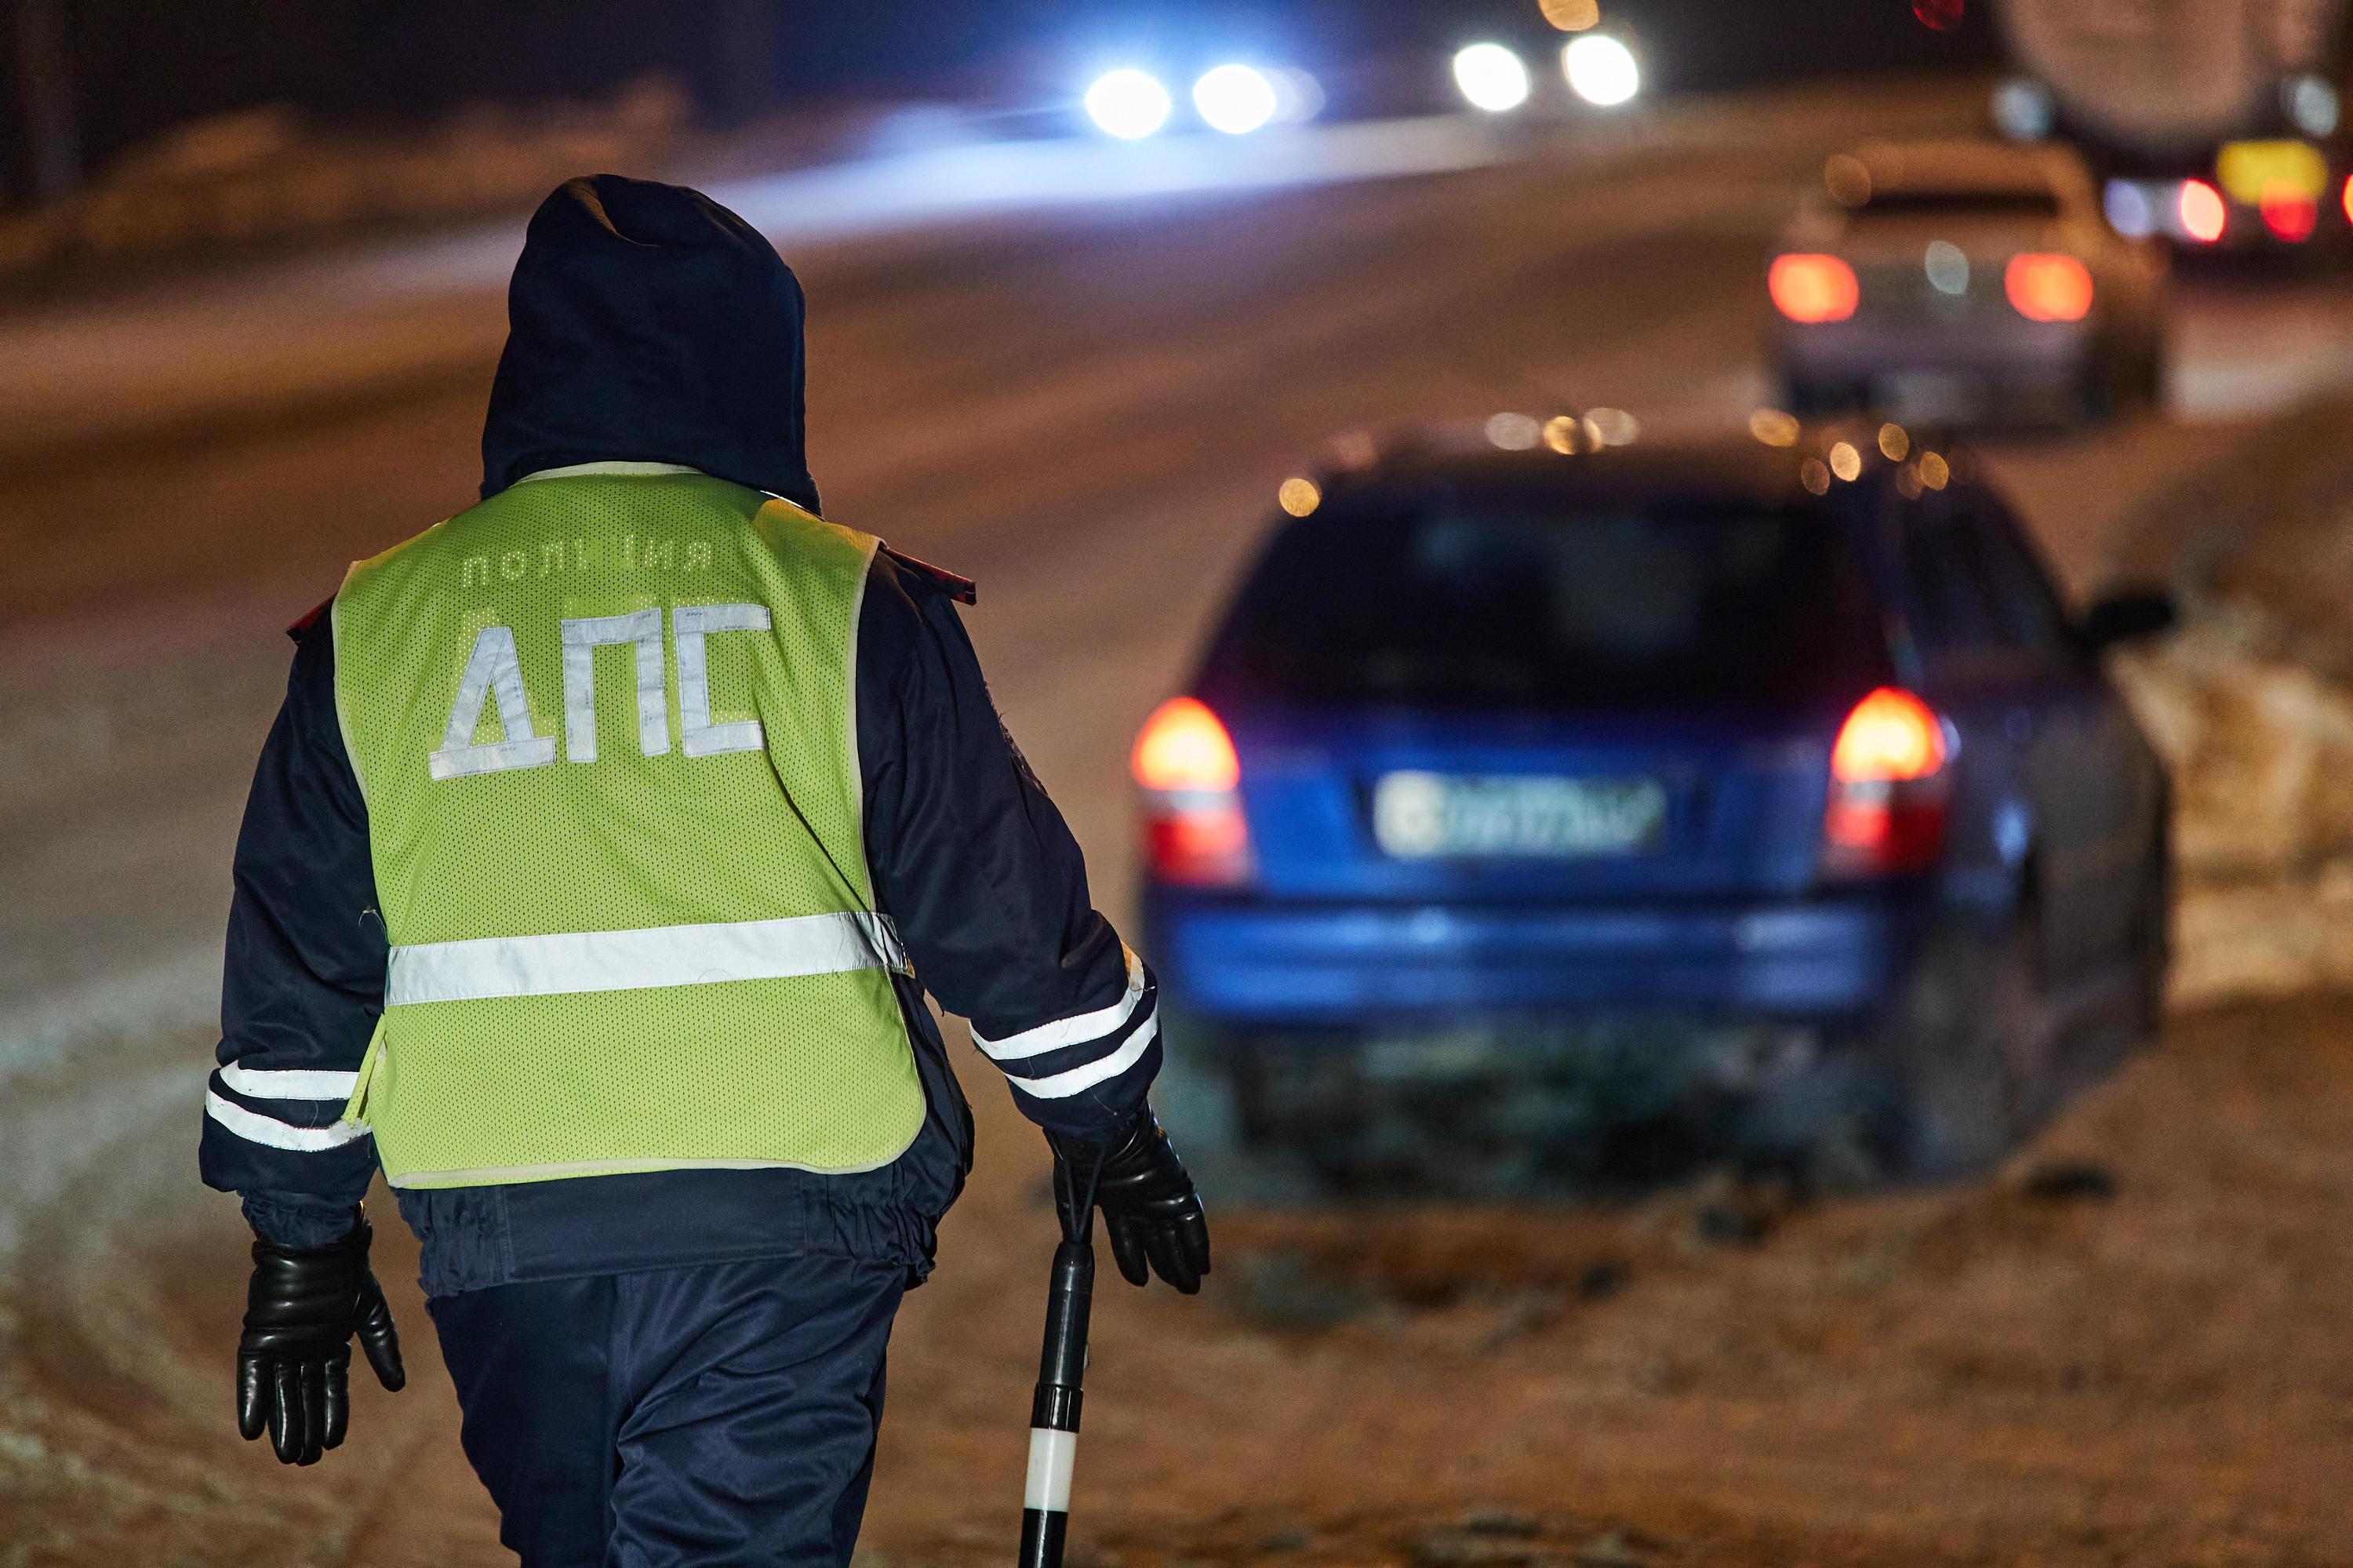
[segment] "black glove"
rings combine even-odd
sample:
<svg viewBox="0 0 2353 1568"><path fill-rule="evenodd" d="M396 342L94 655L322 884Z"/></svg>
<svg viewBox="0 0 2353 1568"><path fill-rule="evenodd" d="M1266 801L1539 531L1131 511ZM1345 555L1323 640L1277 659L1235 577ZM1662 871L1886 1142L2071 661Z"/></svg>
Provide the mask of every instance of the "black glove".
<svg viewBox="0 0 2353 1568"><path fill-rule="evenodd" d="M252 1250L255 1264L237 1355L237 1417L241 1436L256 1440L267 1425L277 1457L284 1463L308 1466L342 1443L347 1428L349 1341L356 1332L377 1379L388 1391L402 1388L405 1378L393 1319L384 1294L367 1265L372 1229L362 1214L348 1236L327 1247L290 1249L256 1239Z"/></svg>
<svg viewBox="0 0 2353 1568"><path fill-rule="evenodd" d="M1149 1268L1183 1294L1198 1294L1201 1277L1210 1273L1209 1238L1202 1202L1189 1174L1149 1107L1145 1106L1125 1130L1105 1144L1050 1132L1047 1136L1055 1156L1055 1196L1067 1237L1083 1236L1089 1202L1101 1209L1118 1270L1133 1286L1146 1286Z"/></svg>

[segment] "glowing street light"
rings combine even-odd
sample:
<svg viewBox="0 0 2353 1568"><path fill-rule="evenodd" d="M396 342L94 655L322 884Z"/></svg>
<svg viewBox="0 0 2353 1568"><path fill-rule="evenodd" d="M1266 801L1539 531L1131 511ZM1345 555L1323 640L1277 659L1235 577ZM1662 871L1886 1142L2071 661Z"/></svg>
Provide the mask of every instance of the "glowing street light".
<svg viewBox="0 0 2353 1568"><path fill-rule="evenodd" d="M1229 64L1214 68L1196 81L1192 100L1202 120L1217 131L1232 135L1247 134L1261 128L1274 119L1281 106L1281 96L1267 74L1247 65Z"/></svg>
<svg viewBox="0 0 2353 1568"><path fill-rule="evenodd" d="M1598 107L1616 107L1632 101L1641 90L1641 71L1634 56L1623 42L1601 34L1586 34L1574 38L1563 49L1563 68L1569 85L1578 97Z"/></svg>
<svg viewBox="0 0 2353 1568"><path fill-rule="evenodd" d="M1480 43L1464 48L1455 55L1452 66L1455 81L1466 100L1474 107L1489 112L1506 112L1519 108L1531 95L1530 73L1517 53L1496 43Z"/></svg>
<svg viewBox="0 0 2353 1568"><path fill-rule="evenodd" d="M1154 76L1135 69L1122 69L1104 74L1090 87L1083 100L1085 110L1097 127L1109 135L1124 140L1138 140L1154 134L1166 123L1173 107L1168 90Z"/></svg>

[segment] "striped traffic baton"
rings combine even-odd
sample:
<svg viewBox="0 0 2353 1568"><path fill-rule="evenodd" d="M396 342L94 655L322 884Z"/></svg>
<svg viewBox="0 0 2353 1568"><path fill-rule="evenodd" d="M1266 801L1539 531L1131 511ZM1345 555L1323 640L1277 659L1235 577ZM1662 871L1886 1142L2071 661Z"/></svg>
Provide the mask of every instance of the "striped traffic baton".
<svg viewBox="0 0 2353 1568"><path fill-rule="evenodd" d="M1018 1568L1061 1568L1066 1542L1070 1493L1081 1415L1094 1263L1092 1245L1093 1184L1091 1181L1085 1204L1072 1216L1064 1210L1064 1235L1054 1255L1047 1307L1039 1374L1033 1397L1029 1448Z"/></svg>

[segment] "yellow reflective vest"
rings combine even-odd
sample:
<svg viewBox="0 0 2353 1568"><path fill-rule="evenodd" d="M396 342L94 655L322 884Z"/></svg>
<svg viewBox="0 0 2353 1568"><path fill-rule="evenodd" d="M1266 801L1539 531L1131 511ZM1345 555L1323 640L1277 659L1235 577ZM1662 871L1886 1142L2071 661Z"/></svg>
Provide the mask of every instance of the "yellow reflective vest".
<svg viewBox="0 0 2353 1568"><path fill-rule="evenodd" d="M925 1103L891 977L907 964L888 918L877 912L864 854L854 706L857 620L876 540L751 490L664 464L598 464L533 477L350 571L332 606L338 714L367 806L377 898L393 945L384 1014L344 1118L372 1127L388 1179L401 1187L473 1185L676 1168L784 1166L841 1173L886 1165L916 1137Z"/></svg>

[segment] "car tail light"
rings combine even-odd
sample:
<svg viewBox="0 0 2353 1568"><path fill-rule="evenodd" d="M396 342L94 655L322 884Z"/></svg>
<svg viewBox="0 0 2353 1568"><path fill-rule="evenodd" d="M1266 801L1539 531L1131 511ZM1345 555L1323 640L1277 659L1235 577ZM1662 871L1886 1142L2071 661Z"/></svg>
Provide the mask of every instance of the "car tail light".
<svg viewBox="0 0 2353 1568"><path fill-rule="evenodd" d="M1194 697L1174 697L1155 710L1138 734L1131 758L1131 771L1141 790L1145 849L1152 874L1165 882L1199 886L1233 886L1247 881L1250 869L1249 832L1239 792L1240 765L1226 726L1209 708Z"/></svg>
<svg viewBox="0 0 2353 1568"><path fill-rule="evenodd" d="M2317 228L2318 207L2314 196L2282 183L2264 187L2257 206L2263 223L2275 238L2289 243L2300 243L2309 239Z"/></svg>
<svg viewBox="0 0 2353 1568"><path fill-rule="evenodd" d="M2005 270L2005 290L2010 302L2021 315L2036 322L2063 323L2081 321L2089 313L2094 295L2094 281L2088 269L2075 257L2061 254L2025 253L2012 257Z"/></svg>
<svg viewBox="0 0 2353 1568"><path fill-rule="evenodd" d="M1774 259L1768 275L1768 289L1777 309L1790 321L1810 324L1847 320L1853 315L1859 302L1859 283L1852 266L1837 257L1816 254L1784 254Z"/></svg>
<svg viewBox="0 0 2353 1568"><path fill-rule="evenodd" d="M2202 243L2215 243L2224 236L2228 221L2228 209L2220 192L2203 181L2189 180L2182 183L2177 201L2177 214L2181 230L2188 238Z"/></svg>
<svg viewBox="0 0 2353 1568"><path fill-rule="evenodd" d="M1870 693L1847 715L1833 747L1824 827L1824 872L1832 876L1883 875L1919 871L1932 864L1942 853L1949 785L1944 726L1934 711L1915 694L1884 686Z"/></svg>

